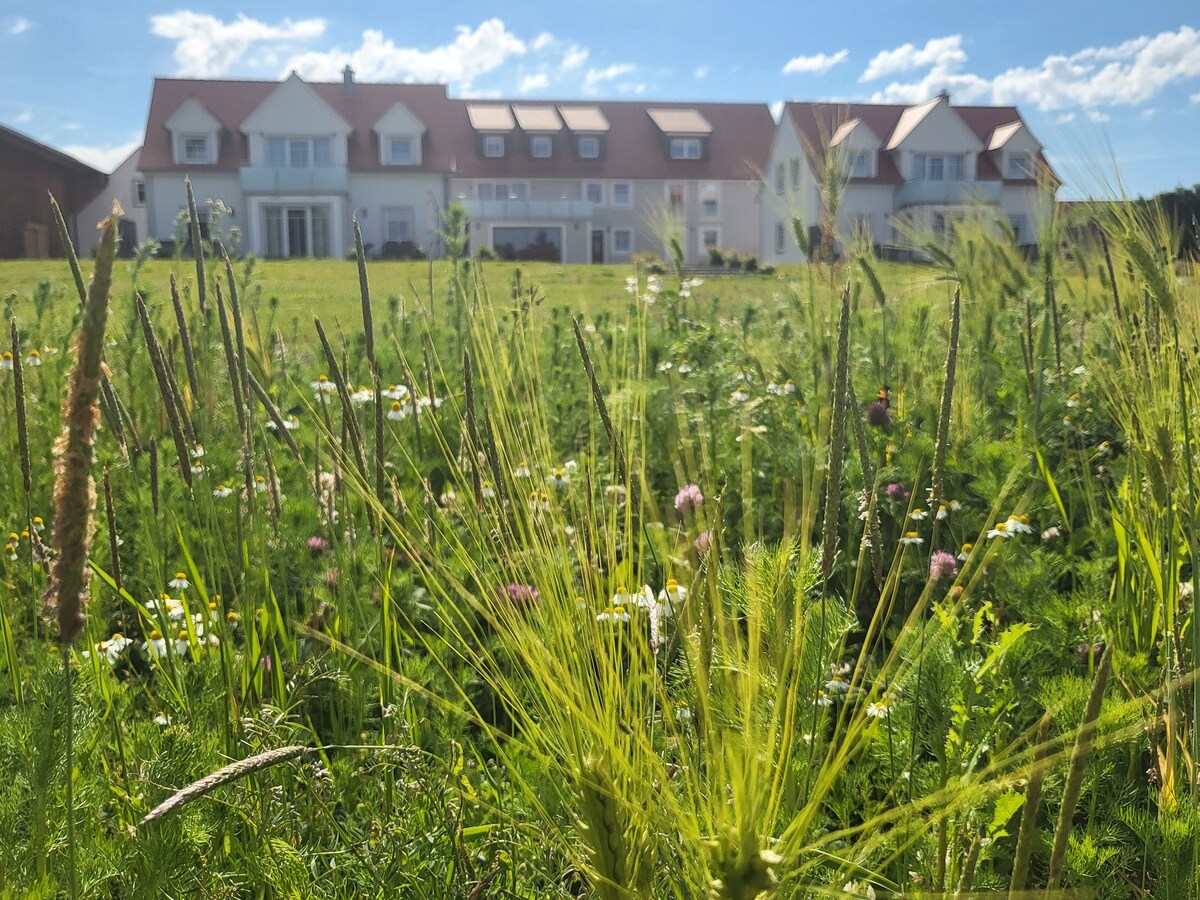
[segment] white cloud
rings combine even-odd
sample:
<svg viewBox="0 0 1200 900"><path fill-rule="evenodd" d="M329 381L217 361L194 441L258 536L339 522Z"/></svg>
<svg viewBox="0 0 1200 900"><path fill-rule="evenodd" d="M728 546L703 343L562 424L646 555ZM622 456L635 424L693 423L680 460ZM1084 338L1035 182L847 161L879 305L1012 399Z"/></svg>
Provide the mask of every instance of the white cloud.
<svg viewBox="0 0 1200 900"><path fill-rule="evenodd" d="M791 59L785 64L782 70L783 74L802 73L813 73L820 74L825 72L834 66L844 61L849 55L848 49L843 49L833 54L820 53L808 56L798 56Z"/></svg>
<svg viewBox="0 0 1200 900"><path fill-rule="evenodd" d="M318 18L295 21L285 19L275 26L240 14L230 23L208 14L182 10L173 13L151 16L151 30L154 35L176 41L174 53L178 75L208 78L220 77L243 60L249 50L256 45L305 41L319 37L325 32L325 21Z"/></svg>
<svg viewBox="0 0 1200 900"><path fill-rule="evenodd" d="M540 32L533 40L530 44L530 48L534 51L540 51L551 47L555 42L554 36L548 32Z"/></svg>
<svg viewBox="0 0 1200 900"><path fill-rule="evenodd" d="M1141 114L1141 118L1146 119L1150 119L1156 116L1159 109L1151 107L1142 110Z"/></svg>
<svg viewBox="0 0 1200 900"><path fill-rule="evenodd" d="M589 55L589 51L585 48L573 45L568 51L564 57L561 66L563 70L571 70L579 67L586 61Z"/></svg>
<svg viewBox="0 0 1200 900"><path fill-rule="evenodd" d="M123 144L103 146L85 145L68 145L60 148L63 152L84 162L105 173L112 173L141 143L140 138Z"/></svg>
<svg viewBox="0 0 1200 900"><path fill-rule="evenodd" d="M778 123L781 118L784 106L784 100L778 100L769 105L769 110L774 120Z"/></svg>
<svg viewBox="0 0 1200 900"><path fill-rule="evenodd" d="M1200 104L1200 92L1195 93L1197 94L1192 94L1189 98L1189 102Z"/></svg>
<svg viewBox="0 0 1200 900"><path fill-rule="evenodd" d="M7 29L7 33L14 36L23 34L28 31L33 27L33 23L29 20L19 16Z"/></svg>
<svg viewBox="0 0 1200 900"><path fill-rule="evenodd" d="M1056 124L1067 124L1074 121L1076 117L1076 113L1072 112L1059 115L1055 120Z"/></svg>
<svg viewBox="0 0 1200 900"><path fill-rule="evenodd" d="M594 89L602 82L616 79L633 72L636 67L630 63L620 63L611 65L603 69L589 69L585 76L584 85L585 89Z"/></svg>
<svg viewBox="0 0 1200 900"><path fill-rule="evenodd" d="M704 79L711 71L711 67L707 66L698 66L694 71L694 76L697 80Z"/></svg>
<svg viewBox="0 0 1200 900"><path fill-rule="evenodd" d="M518 87L518 93L524 94L543 89L549 85L549 76L545 73L539 73L523 77Z"/></svg>
<svg viewBox="0 0 1200 900"><path fill-rule="evenodd" d="M968 59L959 34L930 39L922 48L909 43L873 56L859 81L871 81L888 74L924 70L924 74L911 81L894 81L872 95L873 102L915 103L930 98L940 90L948 90L956 102L984 100L1000 104L1029 104L1042 111L1081 109L1094 111L1099 106L1138 105L1150 100L1174 83L1200 77L1200 30L1183 25L1176 31L1136 37L1112 46L1087 47L1068 55L1049 55L1036 67L1012 67L990 78L965 70Z"/></svg>
<svg viewBox="0 0 1200 900"><path fill-rule="evenodd" d="M1182 25L1177 32L1163 32L1152 37L1142 36L1113 47L1086 48L1070 56L1049 56L1035 69L1016 67L1000 74L993 81L996 102L1031 102L1042 110L1056 110L1075 106L1136 105L1151 99L1172 83L1200 76L1200 31Z"/></svg>
<svg viewBox="0 0 1200 900"><path fill-rule="evenodd" d="M1095 123L1102 124L1110 121L1110 116L1103 112L1096 110L1088 110L1087 115L1090 120Z"/></svg>
<svg viewBox="0 0 1200 900"><path fill-rule="evenodd" d="M395 80L458 83L466 91L475 77L496 71L513 57L526 55L527 44L509 31L501 19L493 18L480 23L475 29L460 25L452 42L428 49L398 46L379 30L363 31L361 46L350 52L335 50L305 53L291 58L284 67L285 71L294 69L303 77L316 80L336 80L347 63L360 79L367 81Z"/></svg>
<svg viewBox="0 0 1200 900"><path fill-rule="evenodd" d="M14 121L19 124L23 124L31 122L33 118L33 113L29 110L24 110L16 116Z"/></svg>
<svg viewBox="0 0 1200 900"><path fill-rule="evenodd" d="M956 70L966 62L967 56L961 45L962 35L949 35L944 37L931 39L920 49L909 42L895 49L881 52L871 59L859 80L863 82L871 81L889 74L929 67Z"/></svg>

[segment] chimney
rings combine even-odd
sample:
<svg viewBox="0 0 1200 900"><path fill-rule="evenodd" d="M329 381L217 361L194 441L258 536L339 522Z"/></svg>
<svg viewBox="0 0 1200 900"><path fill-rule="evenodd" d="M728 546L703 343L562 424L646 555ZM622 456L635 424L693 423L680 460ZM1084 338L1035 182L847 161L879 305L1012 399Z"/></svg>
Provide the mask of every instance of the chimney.
<svg viewBox="0 0 1200 900"><path fill-rule="evenodd" d="M938 96L940 99L944 99L948 106L950 103L950 96L949 91L944 88L938 92Z"/></svg>
<svg viewBox="0 0 1200 900"><path fill-rule="evenodd" d="M348 101L352 99L354 95L354 71L348 63L342 71L343 79L343 91L344 99Z"/></svg>

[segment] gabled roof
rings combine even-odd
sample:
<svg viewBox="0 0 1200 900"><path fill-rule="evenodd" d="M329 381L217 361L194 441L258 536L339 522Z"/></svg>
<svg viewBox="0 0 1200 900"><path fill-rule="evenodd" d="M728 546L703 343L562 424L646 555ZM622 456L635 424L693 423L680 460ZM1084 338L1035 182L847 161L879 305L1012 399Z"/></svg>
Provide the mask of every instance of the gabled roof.
<svg viewBox="0 0 1200 900"><path fill-rule="evenodd" d="M1024 123L1020 121L1015 121L999 127L993 130L987 142L986 146L989 151L998 149L1002 147L1017 133L1024 127Z"/></svg>
<svg viewBox="0 0 1200 900"><path fill-rule="evenodd" d="M939 96L924 103L906 108L901 115L885 146L889 150L894 149L907 138L926 117L942 102L943 97Z"/></svg>
<svg viewBox="0 0 1200 900"><path fill-rule="evenodd" d="M872 131L885 147L892 148L901 141L933 110L942 98L937 97L916 106L857 103L788 102L785 106L783 120L790 120L815 166L823 164L826 147L833 145L833 137L857 119ZM1028 128L1015 106L964 106L947 106L975 136L983 147L987 148L995 131L1012 125ZM904 181L890 153L879 153L878 176L869 179L853 178L854 183L900 184ZM977 156L977 179L1001 179L1001 174L989 152L982 152ZM1038 153L1038 167L1053 178L1058 179L1043 154ZM1032 183L1033 179L1003 180Z"/></svg>
<svg viewBox="0 0 1200 900"><path fill-rule="evenodd" d="M375 123L399 101L429 129L424 138L421 164L405 171L451 171L457 147L445 128L463 108L461 102L449 100L445 85L355 83L349 99L342 83L312 82L308 86L354 129L348 144L348 164L355 171L383 171L376 142L369 135ZM174 164L166 121L186 100L196 99L220 121L220 153L216 164L205 168L220 171L235 171L248 162L248 149L239 127L248 115L282 84L277 81L198 80L158 78L154 83L141 162L142 171L185 171L188 166Z"/></svg>
<svg viewBox="0 0 1200 900"><path fill-rule="evenodd" d="M348 139L348 167L353 171L396 171L382 165L372 128L399 102L425 126L420 164L405 171L451 173L460 177L528 178L666 179L754 180L765 166L775 125L766 104L611 101L594 102L542 101L534 106L553 109L572 134L606 134L600 159L580 159L566 144L549 159L535 159L518 150L501 159L483 158L477 130L510 130L516 127L508 101L479 102L448 98L445 85L356 83L349 93L340 82L307 84L352 129ZM195 99L220 122L218 163L206 169L235 172L248 162L248 143L240 125L281 83L277 81L190 80L161 78L155 80L141 161L142 171L184 171L189 167L174 163L166 121L184 102ZM703 160L670 160L663 133L648 113L652 108L674 127L697 128L702 121L709 135Z"/></svg>
<svg viewBox="0 0 1200 900"><path fill-rule="evenodd" d="M164 124L168 128L174 130L182 125L186 126L196 122L196 127L214 130L220 127L220 122L205 105L194 98L190 98L176 109L166 120Z"/></svg>
<svg viewBox="0 0 1200 900"><path fill-rule="evenodd" d="M107 182L107 175L76 158L38 141L19 131L0 125L0 143L4 144L31 154L65 170L72 175L80 176L95 183L97 190Z"/></svg>
<svg viewBox="0 0 1200 900"><path fill-rule="evenodd" d="M311 133L308 128L326 129L334 133L348 133L354 130L346 118L309 84L294 71L281 83L250 113L239 123L239 130L245 133L261 131L271 127L271 122L278 122L279 103L309 102L310 108L296 124L300 127L300 133ZM286 107L282 111L285 119L290 119L290 109Z"/></svg>

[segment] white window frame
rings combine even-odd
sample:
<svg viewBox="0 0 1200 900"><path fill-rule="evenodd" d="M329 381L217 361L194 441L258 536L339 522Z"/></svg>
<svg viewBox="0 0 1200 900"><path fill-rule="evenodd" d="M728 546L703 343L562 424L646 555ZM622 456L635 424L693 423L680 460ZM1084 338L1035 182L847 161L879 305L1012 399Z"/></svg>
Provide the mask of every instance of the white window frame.
<svg viewBox="0 0 1200 900"><path fill-rule="evenodd" d="M800 186L800 162L799 158L793 158L789 161L790 177L791 187L793 191L798 190Z"/></svg>
<svg viewBox="0 0 1200 900"><path fill-rule="evenodd" d="M780 195L784 193L786 185L785 174L785 167L783 162L778 162L775 168L775 192Z"/></svg>
<svg viewBox="0 0 1200 900"><path fill-rule="evenodd" d="M687 202L687 187L685 182L674 181L666 183L664 187L665 191L668 210L675 211L682 211L686 208ZM678 188L680 201L677 205L672 202L672 192L674 188Z"/></svg>
<svg viewBox="0 0 1200 900"><path fill-rule="evenodd" d="M547 159L552 157L553 149L553 145L552 138L548 135L532 135L530 141L530 151L531 157L541 159ZM544 153L539 151L544 149Z"/></svg>
<svg viewBox="0 0 1200 900"><path fill-rule="evenodd" d="M858 151L851 154L849 162L848 171L851 177L860 178L870 177L870 162L866 151Z"/></svg>
<svg viewBox="0 0 1200 900"><path fill-rule="evenodd" d="M302 136L270 135L265 138L266 165L274 168L297 169L312 169L332 165L333 154L332 139L324 136ZM328 145L329 163L320 166L316 162L316 149L319 142ZM282 162L278 165L272 162L271 145L272 141L281 141L283 146ZM301 165L294 164L293 151L301 147L303 147L305 163Z"/></svg>
<svg viewBox="0 0 1200 900"><path fill-rule="evenodd" d="M392 221L403 218L408 222L410 234L408 238L400 238L398 242L407 240L416 245L416 227L415 210L412 206L403 207L397 206L395 207L384 207L381 211L382 242L387 243L393 239L389 236L389 225Z"/></svg>
<svg viewBox="0 0 1200 900"><path fill-rule="evenodd" d="M927 155L923 153L914 153L912 159L912 167L911 180L918 181L922 181L926 180L927 159Z"/></svg>
<svg viewBox="0 0 1200 900"><path fill-rule="evenodd" d="M591 181L581 183L581 199L585 201L590 202L595 206L604 206L606 193L605 182ZM589 188L595 188L598 193L598 200L591 200L589 197Z"/></svg>
<svg viewBox="0 0 1200 900"><path fill-rule="evenodd" d="M610 205L615 208L629 208L634 205L633 186L632 182L624 181L616 181L611 184L610 193ZM627 192L627 198L626 202L619 202L617 194L617 189L624 186Z"/></svg>
<svg viewBox="0 0 1200 900"><path fill-rule="evenodd" d="M670 155L672 159L681 160L698 160L702 158L702 148L701 139L686 137L673 137L670 141Z"/></svg>
<svg viewBox="0 0 1200 900"><path fill-rule="evenodd" d="M1025 179L1032 178L1032 163L1030 154L1022 152L1010 154L1008 158L1005 177L1009 179Z"/></svg>
<svg viewBox="0 0 1200 900"><path fill-rule="evenodd" d="M709 182L700 185L700 209L702 217L706 219L719 219L721 210L721 195L720 184L713 182ZM708 208L712 203L712 210Z"/></svg>
<svg viewBox="0 0 1200 900"><path fill-rule="evenodd" d="M146 196L145 183L144 179L138 178L132 179L132 195L134 207L144 207L146 204Z"/></svg>
<svg viewBox="0 0 1200 900"><path fill-rule="evenodd" d="M702 250L706 251L711 247L721 247L721 230L717 227L705 227L700 229L700 241ZM714 240L710 243L704 239L707 234L714 234Z"/></svg>
<svg viewBox="0 0 1200 900"><path fill-rule="evenodd" d="M961 181L965 179L966 173L966 160L964 154L952 154L946 156L946 180L951 181Z"/></svg>
<svg viewBox="0 0 1200 900"><path fill-rule="evenodd" d="M416 164L416 154L415 150L416 144L414 137L410 135L392 135L384 137L384 164L391 166L411 166ZM395 152L395 144L407 143L408 149L408 159L397 159Z"/></svg>
<svg viewBox="0 0 1200 900"><path fill-rule="evenodd" d="M489 134L483 136L483 155L487 158L503 158L505 155L505 135Z"/></svg>
<svg viewBox="0 0 1200 900"><path fill-rule="evenodd" d="M577 152L580 159L597 159L600 155L600 137L592 135L582 135L578 137L577 148ZM585 152L585 147L591 147L595 152Z"/></svg>
<svg viewBox="0 0 1200 900"><path fill-rule="evenodd" d="M633 230L630 228L612 228L611 250L613 254L627 255L633 253ZM620 238L623 237L626 245L623 250L620 246Z"/></svg>
<svg viewBox="0 0 1200 900"><path fill-rule="evenodd" d="M475 197L480 200L524 201L529 199L529 186L527 182L497 181L486 180L475 183ZM495 189L504 186L503 197Z"/></svg>
<svg viewBox="0 0 1200 900"><path fill-rule="evenodd" d="M206 134L185 133L180 136L180 154L182 163L190 165L204 165L213 163L210 145L210 136ZM194 158L191 152L193 142L203 142L203 158Z"/></svg>

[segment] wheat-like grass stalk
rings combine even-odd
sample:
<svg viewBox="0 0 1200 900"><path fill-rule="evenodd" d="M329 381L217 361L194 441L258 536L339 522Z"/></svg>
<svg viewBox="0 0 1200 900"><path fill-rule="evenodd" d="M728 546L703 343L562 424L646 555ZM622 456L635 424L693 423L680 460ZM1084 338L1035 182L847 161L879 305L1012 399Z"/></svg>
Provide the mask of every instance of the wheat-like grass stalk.
<svg viewBox="0 0 1200 900"><path fill-rule="evenodd" d="M1027 882L1030 862L1037 829L1037 817L1044 778L1048 767L1047 760L1052 748L1048 740L1050 720L1048 716L1043 716L1038 725L1035 738L1035 752L1026 787L1021 819L1014 856L1010 886L1010 897L1024 891Z"/></svg>
<svg viewBox="0 0 1200 900"><path fill-rule="evenodd" d="M184 357L190 391L194 403L199 397L199 384L190 332L186 316L182 304L175 274L171 273L169 281L171 297L179 331L181 345Z"/></svg>
<svg viewBox="0 0 1200 900"><path fill-rule="evenodd" d="M835 375L832 400L832 415L826 487L826 500L822 526L823 542L821 563L822 577L827 583L831 573L838 540L838 520L841 504L842 476L844 460L848 398L849 342L851 293L847 284L842 291Z"/></svg>
<svg viewBox="0 0 1200 900"><path fill-rule="evenodd" d="M189 227L195 265L199 306L202 315L207 314L207 301L204 250L198 212L190 177L185 177L185 184L189 217Z"/></svg>
<svg viewBox="0 0 1200 900"><path fill-rule="evenodd" d="M1074 815L1095 736L1095 724L1101 708L1111 669L1114 644L1109 642L1098 665L1072 751L1050 857L1047 890L1056 890L1062 875Z"/></svg>
<svg viewBox="0 0 1200 900"><path fill-rule="evenodd" d="M15 412L23 490L26 500L27 516L29 512L29 500L32 488L28 435L27 413L25 399L20 333L15 317L10 323L15 401Z"/></svg>
<svg viewBox="0 0 1200 900"><path fill-rule="evenodd" d="M103 479L106 519L107 523L111 561L111 573L115 586L119 592L122 587L122 577L119 553L119 543L109 467L105 466L103 472Z"/></svg>
<svg viewBox="0 0 1200 900"><path fill-rule="evenodd" d="M628 469L624 453L624 445L614 426L590 355L577 318L572 315L572 324L579 352L581 356L590 387L595 407L606 432L614 458L616 475L619 483L629 488Z"/></svg>
<svg viewBox="0 0 1200 900"><path fill-rule="evenodd" d="M931 549L937 549L941 528L941 519L936 515L944 497L944 477L954 390L955 386L961 317L961 287L956 285L952 302L949 339L944 372L942 393L939 411L929 507L933 515Z"/></svg>
<svg viewBox="0 0 1200 900"><path fill-rule="evenodd" d="M218 788L251 774L300 757L315 752L316 748L300 745L292 745L260 753L232 763L183 788L161 803L140 820L139 827L143 827L175 811Z"/></svg>
<svg viewBox="0 0 1200 900"><path fill-rule="evenodd" d="M192 487L192 475L187 436L176 403L175 395L171 388L165 361L154 333L144 301L138 294L135 299L139 318L168 421L169 428L176 450L176 454L180 469L180 474L188 488Z"/></svg>
<svg viewBox="0 0 1200 900"><path fill-rule="evenodd" d="M216 279L214 283L218 316L227 370L230 381L230 387L235 407L239 431L244 432L246 427L246 411L241 394L241 370L238 364L229 320L220 280Z"/></svg>

